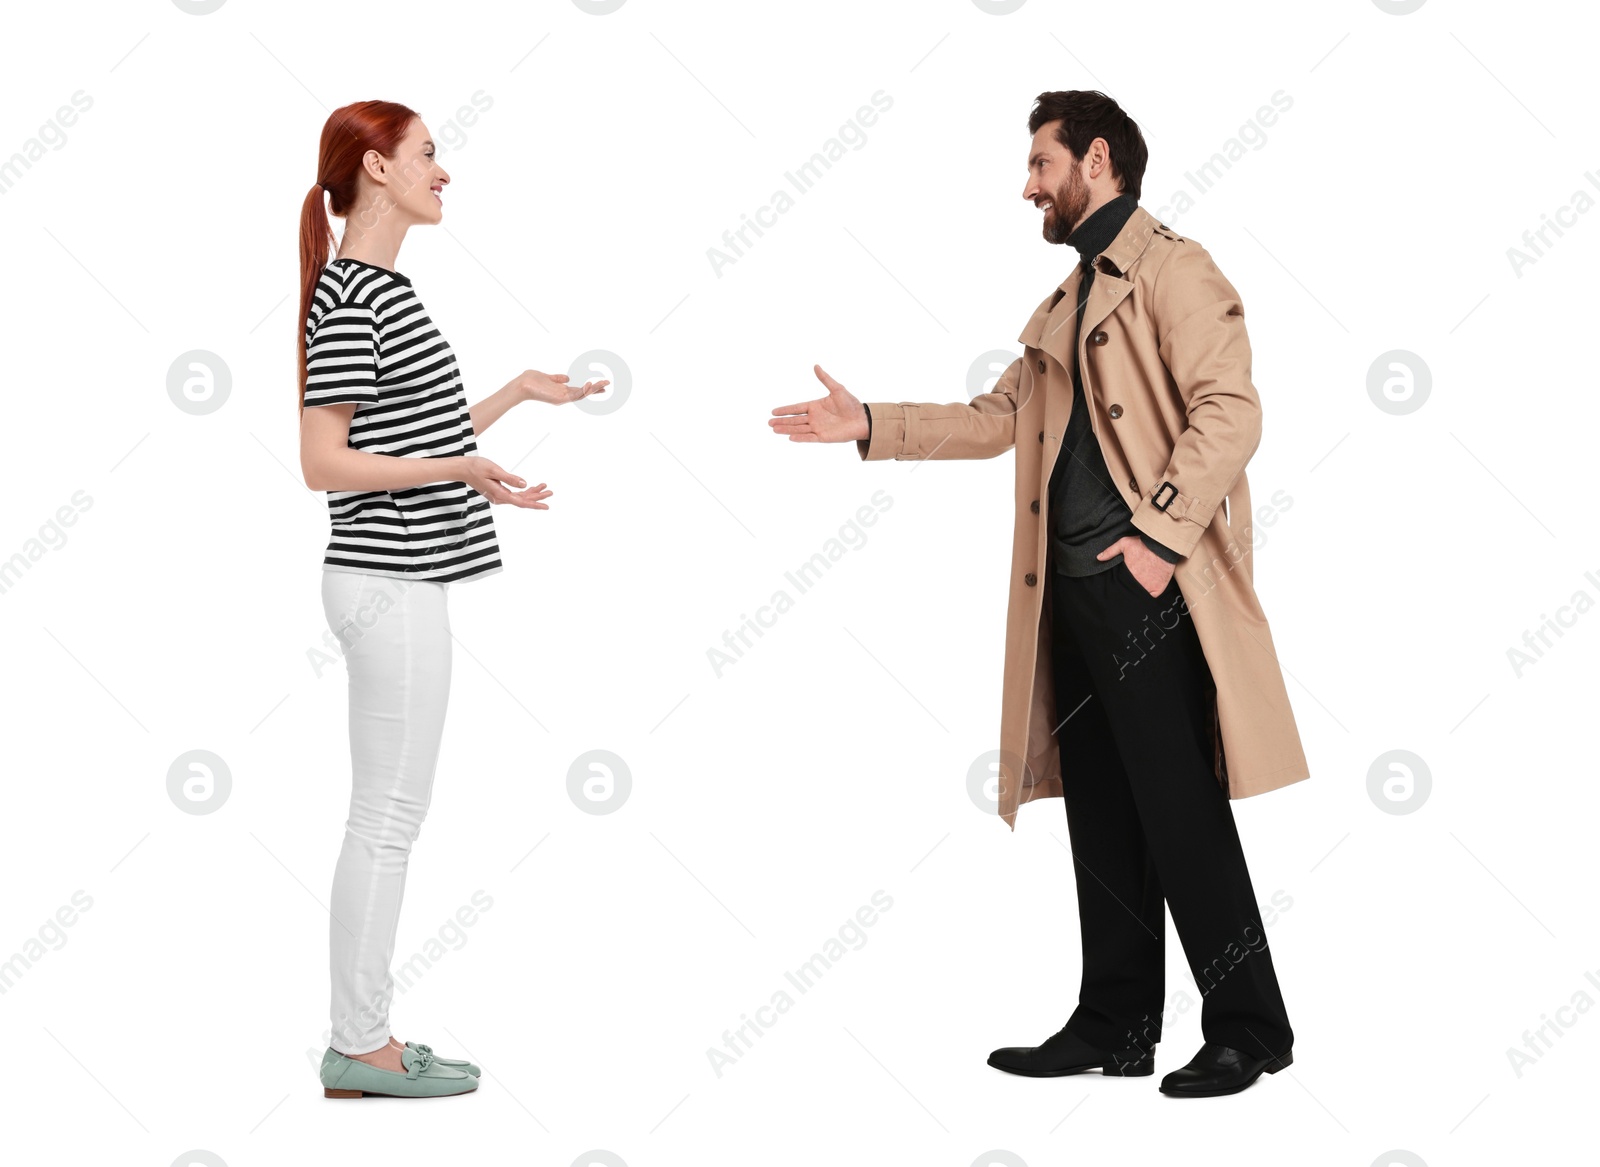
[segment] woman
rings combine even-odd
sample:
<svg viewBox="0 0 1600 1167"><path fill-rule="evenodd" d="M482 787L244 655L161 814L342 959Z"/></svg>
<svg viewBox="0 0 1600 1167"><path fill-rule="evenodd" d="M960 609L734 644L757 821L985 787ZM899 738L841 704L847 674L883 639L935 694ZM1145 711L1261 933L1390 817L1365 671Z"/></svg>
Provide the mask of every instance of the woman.
<svg viewBox="0 0 1600 1167"><path fill-rule="evenodd" d="M514 405L527 400L563 404L603 390L606 380L569 387L566 376L527 371L469 409L453 353L424 310L408 278L395 270L396 257L410 225L440 223L446 172L437 164L431 134L415 112L398 103L367 100L336 110L322 129L317 184L303 204L300 232L302 334L297 337L301 407L301 464L307 487L327 491L333 530L323 563L322 596L326 619L342 644L348 671L353 796L331 898L332 1029L320 1076L328 1097L451 1095L477 1089L478 1068L463 1060L436 1057L428 1045L393 1040L387 1012L394 991L390 969L409 853L428 808L448 695L452 651L446 601L448 586L502 571L490 503L548 510L545 483L533 487L478 453L475 438ZM333 260L325 196L347 225Z"/></svg>

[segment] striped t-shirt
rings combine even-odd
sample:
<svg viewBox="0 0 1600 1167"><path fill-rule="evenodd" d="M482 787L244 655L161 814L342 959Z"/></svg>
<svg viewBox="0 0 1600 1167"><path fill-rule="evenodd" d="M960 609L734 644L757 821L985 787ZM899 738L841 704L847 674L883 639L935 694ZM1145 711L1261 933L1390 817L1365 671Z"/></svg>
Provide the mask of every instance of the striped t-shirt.
<svg viewBox="0 0 1600 1167"><path fill-rule="evenodd" d="M304 399L306 407L356 402L347 445L363 452L408 457L443 458L477 453L475 435L454 353L424 310L407 276L357 260L337 257L326 265L317 284L305 327L308 374ZM326 569L447 582L478 578L503 570L489 500L463 482L438 482L416 487L374 491L327 490L333 533L323 562Z"/></svg>

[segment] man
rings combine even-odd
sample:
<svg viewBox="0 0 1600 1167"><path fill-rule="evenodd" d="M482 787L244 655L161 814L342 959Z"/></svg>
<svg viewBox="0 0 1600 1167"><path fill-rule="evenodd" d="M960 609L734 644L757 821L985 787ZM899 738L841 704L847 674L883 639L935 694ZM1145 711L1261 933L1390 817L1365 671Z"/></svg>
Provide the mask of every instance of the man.
<svg viewBox="0 0 1600 1167"><path fill-rule="evenodd" d="M1079 265L1037 308L1018 340L1025 348L989 391L966 404L862 403L817 366L827 397L775 409L770 426L793 441L856 442L863 460L985 458L1016 449L1016 501L999 764L999 812L1013 830L1019 804L1045 797L1063 797L1073 853L1083 955L1079 1002L1063 1029L1038 1046L996 1049L988 1064L1021 1075L1150 1075L1161 1033L1166 902L1202 998L1203 1047L1188 1064L1162 1078L1161 1092L1181 1096L1231 1095L1291 1063L1293 1039L1229 802L1304 780L1308 769L1264 614L1254 593L1250 497L1244 467L1259 443L1261 415L1240 298L1202 246L1173 232L1137 205L1148 152L1137 126L1108 96L1091 90L1042 93L1030 115L1029 177L1022 195L1042 210L1045 240L1074 247Z"/></svg>

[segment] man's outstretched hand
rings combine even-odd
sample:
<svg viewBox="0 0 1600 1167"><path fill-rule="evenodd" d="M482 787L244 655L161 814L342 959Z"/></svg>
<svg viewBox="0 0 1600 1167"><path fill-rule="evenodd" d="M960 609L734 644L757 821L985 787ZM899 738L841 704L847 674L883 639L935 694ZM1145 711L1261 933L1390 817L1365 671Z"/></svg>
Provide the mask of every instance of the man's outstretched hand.
<svg viewBox="0 0 1600 1167"><path fill-rule="evenodd" d="M775 432L797 442L839 442L868 439L869 427L866 412L860 401L816 364L814 373L828 389L827 396L807 402L774 408L769 424Z"/></svg>

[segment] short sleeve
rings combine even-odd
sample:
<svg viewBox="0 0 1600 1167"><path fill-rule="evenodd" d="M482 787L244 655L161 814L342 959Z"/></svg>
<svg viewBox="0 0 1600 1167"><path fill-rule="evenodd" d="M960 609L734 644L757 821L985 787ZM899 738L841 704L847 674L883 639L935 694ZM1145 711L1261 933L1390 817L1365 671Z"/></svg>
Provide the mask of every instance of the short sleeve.
<svg viewBox="0 0 1600 1167"><path fill-rule="evenodd" d="M345 403L378 404L378 326L372 306L357 304L337 304L328 308L310 326L307 341L307 379L304 400L306 407Z"/></svg>

